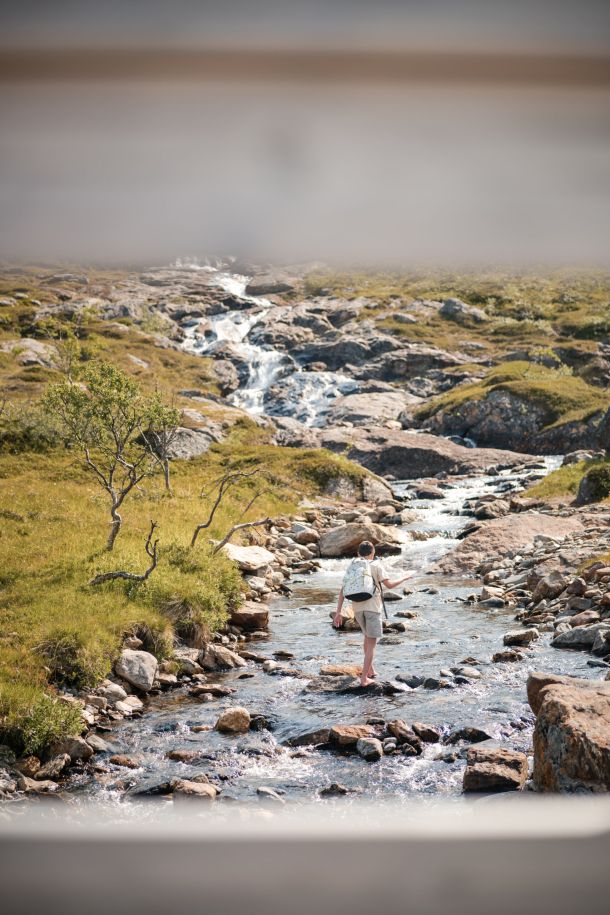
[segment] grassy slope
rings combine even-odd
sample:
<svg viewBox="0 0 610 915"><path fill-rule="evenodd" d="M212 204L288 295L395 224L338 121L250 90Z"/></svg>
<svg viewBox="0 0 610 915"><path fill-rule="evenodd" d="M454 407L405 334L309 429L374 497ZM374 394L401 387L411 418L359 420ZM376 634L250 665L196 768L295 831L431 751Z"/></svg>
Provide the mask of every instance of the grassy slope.
<svg viewBox="0 0 610 915"><path fill-rule="evenodd" d="M485 373L485 377L476 383L460 385L446 393L433 398L416 412L417 419L424 420L441 410L450 410L467 402L483 399L490 391L498 389L508 391L524 401L543 409L547 426L579 419L585 419L610 405L610 393L587 384L583 379L574 376L565 368L558 370L523 361L500 363Z"/></svg>
<svg viewBox="0 0 610 915"><path fill-rule="evenodd" d="M206 517L207 503L200 495L236 456L248 467L262 462L271 482L265 482L266 492L250 510L245 520L294 510L300 495L316 496L325 482L335 476L361 477L364 471L342 458L323 451L284 449L258 442L254 424L240 423L230 440L200 459L173 464L174 499L164 495L159 478L151 479L124 508L124 526L112 555L104 551L108 513L103 496L74 455L59 450L44 454L0 455L0 503L3 507L0 531L0 718L21 730L49 682L68 670L70 682L89 686L108 671L124 632L135 626L149 641L147 646L162 658L171 643L173 626L187 635L195 624L201 629L212 629L224 619L228 608L239 599L240 579L233 565L221 557L212 558L207 539L221 535L242 516L243 506L252 497L254 482L246 482L232 492L209 531L203 531L194 551L187 547L195 524ZM94 588L86 584L93 574L115 568L141 572L147 565L143 545L151 518L159 522L160 564L146 584L136 586L115 582Z"/></svg>
<svg viewBox="0 0 610 915"><path fill-rule="evenodd" d="M608 337L610 333L610 276L602 273L558 271L541 275L500 272L461 273L442 271L379 273L341 273L321 272L308 276L305 290L310 294L326 293L349 299L368 298L369 304L362 317L375 317L380 327L406 338L455 347L463 340L479 341L491 352L519 344L547 346L562 339L579 340L584 350L588 348L588 341ZM491 320L485 324L461 326L435 315L428 321L415 324L399 324L394 317L407 311L413 299L441 300L453 296L485 310Z"/></svg>

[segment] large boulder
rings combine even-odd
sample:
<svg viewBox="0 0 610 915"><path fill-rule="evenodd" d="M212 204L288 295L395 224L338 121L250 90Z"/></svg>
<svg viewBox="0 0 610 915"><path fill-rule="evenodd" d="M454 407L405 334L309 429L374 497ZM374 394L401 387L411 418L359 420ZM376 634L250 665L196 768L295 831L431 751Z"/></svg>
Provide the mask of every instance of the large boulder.
<svg viewBox="0 0 610 915"><path fill-rule="evenodd" d="M447 574L475 570L479 564L487 559L506 554L509 550L515 553L525 551L532 547L536 536L543 535L562 540L572 532L581 532L584 528L583 522L575 513L567 517L549 515L532 511L524 511L482 523L479 529L460 542L458 546L435 566L435 570Z"/></svg>
<svg viewBox="0 0 610 915"><path fill-rule="evenodd" d="M142 692L147 692L152 688L158 667L157 659L150 652L128 649L124 649L115 664L115 674Z"/></svg>
<svg viewBox="0 0 610 915"><path fill-rule="evenodd" d="M557 570L553 570L541 578L538 582L532 594L532 600L536 603L544 599L551 600L559 596L565 589L568 583L567 579Z"/></svg>
<svg viewBox="0 0 610 915"><path fill-rule="evenodd" d="M375 473L382 475L391 474L398 479L415 479L443 472L454 475L475 473L499 464L510 466L522 464L524 459L522 454L494 449L468 448L436 435L378 428L372 431L358 428L330 428L321 431L320 444L329 450L343 454Z"/></svg>
<svg viewBox="0 0 610 915"><path fill-rule="evenodd" d="M259 546L244 546L231 543L228 543L223 546L223 552L231 559L236 562L242 572L255 573L264 569L275 561L275 555L268 550Z"/></svg>
<svg viewBox="0 0 610 915"><path fill-rule="evenodd" d="M467 753L467 763L463 778L463 792L490 792L523 789L528 773L528 764L526 754L499 748L487 748L479 746L472 746Z"/></svg>
<svg viewBox="0 0 610 915"><path fill-rule="evenodd" d="M403 391L393 391L389 392L363 393L350 394L336 399L328 410L329 423L345 421L368 427L381 425L390 420L397 420L404 410L416 406L421 403L421 398Z"/></svg>
<svg viewBox="0 0 610 915"><path fill-rule="evenodd" d="M399 553L401 549L401 543L396 534L391 527L378 525L371 522L350 522L326 532L320 537L319 544L320 556L327 558L349 556L355 556L359 545L362 541L369 540L374 544L378 553Z"/></svg>
<svg viewBox="0 0 610 915"><path fill-rule="evenodd" d="M540 791L581 792L607 792L610 788L610 682L588 681L565 677L535 690L528 682L528 694L531 688L534 698L532 708L538 712L533 738L534 752L534 783Z"/></svg>
<svg viewBox="0 0 610 915"><path fill-rule="evenodd" d="M583 649L587 650L593 648L598 636L610 632L610 622L602 622L586 626L578 626L562 632L555 636L551 643L553 647L558 648Z"/></svg>
<svg viewBox="0 0 610 915"><path fill-rule="evenodd" d="M248 630L262 630L267 629L269 618L269 609L266 604L252 601L245 601L240 607L231 611L230 618L230 623L243 629Z"/></svg>

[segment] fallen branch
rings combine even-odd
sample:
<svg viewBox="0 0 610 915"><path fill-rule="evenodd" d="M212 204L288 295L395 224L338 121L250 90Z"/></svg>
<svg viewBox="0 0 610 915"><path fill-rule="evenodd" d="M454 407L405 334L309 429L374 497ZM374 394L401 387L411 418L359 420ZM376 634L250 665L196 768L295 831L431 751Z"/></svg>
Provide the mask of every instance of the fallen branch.
<svg viewBox="0 0 610 915"><path fill-rule="evenodd" d="M268 517L264 519L237 524L232 527L227 534L214 548L211 555L217 554L230 540L237 531L249 528L272 524L272 519Z"/></svg>
<svg viewBox="0 0 610 915"><path fill-rule="evenodd" d="M151 521L151 525L145 545L145 551L152 561L144 573L140 575L121 570L112 571L98 575L89 581L89 585L98 585L108 581L118 579L137 582L145 582L157 565L158 559L158 539L152 540L153 535L157 526L157 522Z"/></svg>

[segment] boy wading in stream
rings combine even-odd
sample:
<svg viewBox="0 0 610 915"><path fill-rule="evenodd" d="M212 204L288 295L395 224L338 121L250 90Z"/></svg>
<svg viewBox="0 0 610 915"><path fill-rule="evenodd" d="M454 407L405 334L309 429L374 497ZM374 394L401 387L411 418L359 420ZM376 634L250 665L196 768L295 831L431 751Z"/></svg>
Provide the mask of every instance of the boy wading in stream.
<svg viewBox="0 0 610 915"><path fill-rule="evenodd" d="M336 613L332 624L339 629L343 622L341 611L345 600L349 600L353 606L355 618L364 635L364 657L360 682L362 686L369 686L377 675L373 663L377 641L382 635L382 586L390 589L395 588L413 576L414 572L409 572L400 578L391 581L380 562L375 561L375 547L370 541L363 541L358 548L358 554L346 571L342 587L339 593Z"/></svg>

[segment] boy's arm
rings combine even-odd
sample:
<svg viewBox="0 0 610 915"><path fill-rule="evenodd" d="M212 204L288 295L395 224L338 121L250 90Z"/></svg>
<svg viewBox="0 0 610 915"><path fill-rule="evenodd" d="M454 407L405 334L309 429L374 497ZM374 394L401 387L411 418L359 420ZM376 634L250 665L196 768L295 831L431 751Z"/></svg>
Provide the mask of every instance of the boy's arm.
<svg viewBox="0 0 610 915"><path fill-rule="evenodd" d="M337 608L335 616L333 620L333 625L336 627L340 627L342 624L342 619L341 612L344 601L343 587L341 589L338 596Z"/></svg>
<svg viewBox="0 0 610 915"><path fill-rule="evenodd" d="M386 579L388 578L382 580L382 584L387 588L391 590L414 576L416 572L409 571L402 577L398 579L394 580Z"/></svg>

